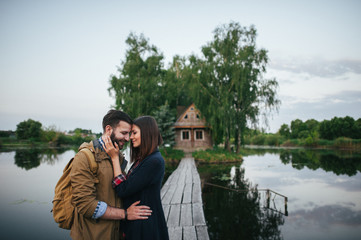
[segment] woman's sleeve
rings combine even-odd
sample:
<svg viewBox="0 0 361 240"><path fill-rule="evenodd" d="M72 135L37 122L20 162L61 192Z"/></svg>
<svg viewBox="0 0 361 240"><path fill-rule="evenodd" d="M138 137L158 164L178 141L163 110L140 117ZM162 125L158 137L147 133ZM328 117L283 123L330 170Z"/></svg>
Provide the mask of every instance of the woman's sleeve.
<svg viewBox="0 0 361 240"><path fill-rule="evenodd" d="M144 160L138 167L126 180L118 181L118 183L113 182L113 186L118 196L122 198L130 196L140 191L146 187L156 182L158 177L159 178L164 170L164 163L162 157L154 156Z"/></svg>

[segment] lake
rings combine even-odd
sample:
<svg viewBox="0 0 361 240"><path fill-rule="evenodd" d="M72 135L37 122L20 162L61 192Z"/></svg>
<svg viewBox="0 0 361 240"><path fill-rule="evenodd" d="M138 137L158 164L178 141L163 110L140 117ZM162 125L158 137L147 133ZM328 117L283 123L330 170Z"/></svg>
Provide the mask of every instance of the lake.
<svg viewBox="0 0 361 240"><path fill-rule="evenodd" d="M227 164L197 165L202 180L204 208L210 239L359 239L361 234L361 158L359 154L348 152L301 150L255 149L244 149L244 162L235 164ZM0 221L1 239L69 239L69 231L60 229L53 220L51 212L54 188L66 164L76 151L67 149L29 149L0 151L0 211L2 215ZM167 164L166 178L177 166Z"/></svg>
<svg viewBox="0 0 361 240"><path fill-rule="evenodd" d="M247 149L244 153L244 161L240 164L202 165L197 166L203 181L203 198L205 215L211 239L323 239L361 239L361 158L359 154L348 152L317 150L303 150ZM272 190L268 199L267 197L267 189ZM287 197L287 205L285 206L285 197ZM244 191L251 188L253 191Z"/></svg>

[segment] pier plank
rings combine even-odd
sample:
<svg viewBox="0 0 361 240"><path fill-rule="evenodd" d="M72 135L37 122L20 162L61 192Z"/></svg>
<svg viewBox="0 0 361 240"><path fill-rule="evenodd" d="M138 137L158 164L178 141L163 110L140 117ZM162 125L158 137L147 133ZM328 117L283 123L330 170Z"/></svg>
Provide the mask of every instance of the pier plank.
<svg viewBox="0 0 361 240"><path fill-rule="evenodd" d="M170 205L170 209L168 218L167 225L173 227L180 226L179 221L180 223L180 204L176 204L174 205Z"/></svg>
<svg viewBox="0 0 361 240"><path fill-rule="evenodd" d="M168 227L168 231L169 237L170 240L182 240L182 227Z"/></svg>
<svg viewBox="0 0 361 240"><path fill-rule="evenodd" d="M186 226L184 227L183 228L183 240L192 240L197 239L196 231L195 226Z"/></svg>
<svg viewBox="0 0 361 240"><path fill-rule="evenodd" d="M167 223L169 235L170 239L174 240L196 239L209 240L209 237L203 210L201 183L199 175L193 158L183 158L176 169L168 178L161 190L161 197L165 216Z"/></svg>

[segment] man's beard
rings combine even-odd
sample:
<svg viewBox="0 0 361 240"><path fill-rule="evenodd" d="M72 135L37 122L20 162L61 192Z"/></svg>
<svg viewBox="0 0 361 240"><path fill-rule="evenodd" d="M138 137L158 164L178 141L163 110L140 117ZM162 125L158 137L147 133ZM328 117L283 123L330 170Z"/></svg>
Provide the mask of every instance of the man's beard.
<svg viewBox="0 0 361 240"><path fill-rule="evenodd" d="M116 139L115 135L112 131L110 138L114 146L115 146L115 144L116 142L120 150L121 148L122 150L124 143L125 145L125 142L118 139ZM119 144L120 141L121 143L122 141L123 145Z"/></svg>

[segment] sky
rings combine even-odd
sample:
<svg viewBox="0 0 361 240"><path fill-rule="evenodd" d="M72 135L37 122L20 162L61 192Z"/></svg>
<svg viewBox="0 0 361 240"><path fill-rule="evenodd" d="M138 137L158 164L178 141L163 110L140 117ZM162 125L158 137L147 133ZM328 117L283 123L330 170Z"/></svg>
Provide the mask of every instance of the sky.
<svg viewBox="0 0 361 240"><path fill-rule="evenodd" d="M115 98L108 93L110 75L118 75L117 71L125 56L127 48L125 41L131 32L138 35L142 34L163 53L165 59L164 64L167 68L174 55L187 56L195 54L201 57L201 47L212 41L214 28L234 21L245 27L254 25L257 30L256 47L268 50L269 64L264 78L275 78L279 84L277 95L281 102L280 108L268 116L268 127L261 120L259 126L269 132L276 132L282 124L290 124L292 120L299 119L303 121L310 119L322 120L348 116L358 119L361 115L361 1L341 0L276 0L272 1L264 0L247 1L243 0L209 0L175 1L169 0L137 1L109 0L105 1L81 0L76 1L34 0L0 0L0 130L16 130L17 124L28 119L39 121L46 128L55 128L60 131L68 131L76 128L91 129L94 133L102 132L101 123L105 113L115 105Z"/></svg>

